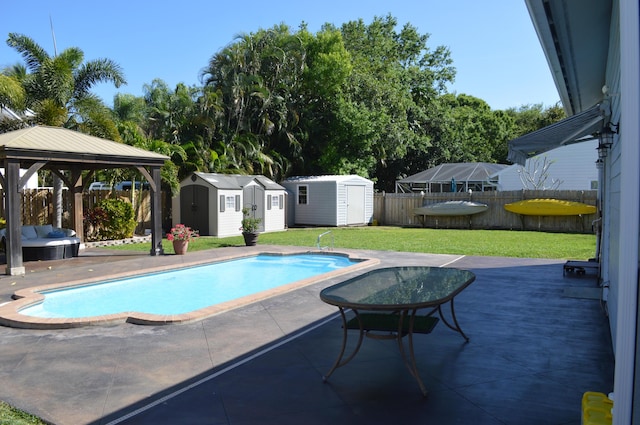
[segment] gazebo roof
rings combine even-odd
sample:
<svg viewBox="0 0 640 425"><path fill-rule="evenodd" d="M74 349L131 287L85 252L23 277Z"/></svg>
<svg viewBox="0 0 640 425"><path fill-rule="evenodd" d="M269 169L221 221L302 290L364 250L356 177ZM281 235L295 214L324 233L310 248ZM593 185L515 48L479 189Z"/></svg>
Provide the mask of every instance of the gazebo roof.
<svg viewBox="0 0 640 425"><path fill-rule="evenodd" d="M169 157L160 154L147 151L124 144L92 136L60 127L36 126L0 134L0 161L8 158L17 159L26 165L32 162L45 160L59 163L82 163L85 169L122 167L127 166L163 164Z"/></svg>

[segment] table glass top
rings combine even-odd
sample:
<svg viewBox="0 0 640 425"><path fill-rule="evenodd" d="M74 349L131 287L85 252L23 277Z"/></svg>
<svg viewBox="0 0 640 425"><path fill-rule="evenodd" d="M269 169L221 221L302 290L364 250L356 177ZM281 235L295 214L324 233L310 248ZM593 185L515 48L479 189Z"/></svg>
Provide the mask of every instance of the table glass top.
<svg viewBox="0 0 640 425"><path fill-rule="evenodd" d="M419 308L439 305L449 300L475 280L475 275L469 271L452 268L430 267L419 267L394 267L377 269L322 290L320 296L323 301L333 305L355 308Z"/></svg>

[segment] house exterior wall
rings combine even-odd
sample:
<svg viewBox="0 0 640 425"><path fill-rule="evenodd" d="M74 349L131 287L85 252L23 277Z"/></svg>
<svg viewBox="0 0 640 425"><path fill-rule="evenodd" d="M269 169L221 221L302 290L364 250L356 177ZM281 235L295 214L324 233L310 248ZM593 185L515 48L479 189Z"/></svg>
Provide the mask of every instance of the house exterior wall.
<svg viewBox="0 0 640 425"><path fill-rule="evenodd" d="M618 304L620 293L620 276L619 272L620 260L620 248L619 241L622 230L620 226L621 218L622 180L622 152L620 143L614 143L604 163L603 172L604 186L602 204L604 220L603 224L602 253L602 279L604 284L608 285L607 302L612 338L615 342L618 325L617 320ZM610 93L620 93L620 56L619 23L615 9L612 15L609 55L607 67L607 84ZM609 100L611 107L611 121L615 123L620 122L620 96L610 96Z"/></svg>
<svg viewBox="0 0 640 425"><path fill-rule="evenodd" d="M611 257L610 272L617 270L616 280L611 276L610 285L616 287L617 296L614 315L610 311L610 318L615 315L614 342L616 361L614 381L615 404L613 410L613 424L639 423L640 419L640 395L636 385L640 383L639 358L640 339L638 333L639 322L638 311L638 273L640 226L640 124L637 118L640 114L640 37L639 6L637 2L623 2L613 1L613 9L608 64L613 65L612 56L619 55L619 60L615 60L620 69L613 66L607 76L607 84L611 86L612 108L612 122L620 122L619 134L614 140L614 154L612 158L612 177L617 177L618 204L612 199L612 207L618 207L618 229L612 226L611 243L619 246L616 258Z"/></svg>
<svg viewBox="0 0 640 425"><path fill-rule="evenodd" d="M520 170L528 171L530 175L537 170L538 174L545 160L552 162L548 169L548 178L546 182L547 189L570 190L593 190L598 180L598 173L596 162L598 158L597 150L598 140L590 140L557 148L527 160L525 167L515 164L497 173L498 179L497 189L501 191L509 191L526 189L533 189L533 187L525 187L520 177ZM554 180L561 181L559 185L551 186Z"/></svg>

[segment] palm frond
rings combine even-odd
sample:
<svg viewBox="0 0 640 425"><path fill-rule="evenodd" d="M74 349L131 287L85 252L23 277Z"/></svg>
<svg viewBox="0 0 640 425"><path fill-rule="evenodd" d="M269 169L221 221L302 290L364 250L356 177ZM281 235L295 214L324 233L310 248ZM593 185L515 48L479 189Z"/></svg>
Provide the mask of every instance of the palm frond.
<svg viewBox="0 0 640 425"><path fill-rule="evenodd" d="M15 33L10 33L7 40L7 44L19 52L25 61L29 70L33 72L37 72L41 64L50 58L47 52L32 39L24 35Z"/></svg>
<svg viewBox="0 0 640 425"><path fill-rule="evenodd" d="M98 59L84 63L78 69L75 75L75 89L74 96L79 98L85 96L96 83L107 82L112 82L117 89L122 85L127 83L122 69L117 63L109 59Z"/></svg>

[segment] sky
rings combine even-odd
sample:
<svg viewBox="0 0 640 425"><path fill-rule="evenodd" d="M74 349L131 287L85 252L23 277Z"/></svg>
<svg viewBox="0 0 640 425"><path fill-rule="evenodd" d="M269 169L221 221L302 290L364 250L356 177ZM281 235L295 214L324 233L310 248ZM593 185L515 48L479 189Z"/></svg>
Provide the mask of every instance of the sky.
<svg viewBox="0 0 640 425"><path fill-rule="evenodd" d="M78 47L85 53L85 61L107 57L122 66L128 84L117 89L111 84L96 84L93 91L110 106L116 93L144 94L144 86L157 78L164 80L171 89L178 84L201 85L200 74L212 56L234 40L236 36L283 23L296 30L303 21L314 34L327 22L339 27L346 22L361 19L368 25L376 17L391 15L397 19L399 27L407 23L415 26L420 34L430 34L428 45L432 49L443 44L449 48L457 73L455 82L448 87L450 92L470 95L483 99L495 110L534 104L555 105L559 99L551 74L523 0L357 0L294 1L290 0L256 1L185 0L181 1L113 0L106 2L32 0L28 2L0 0L2 4L0 16L0 68L23 62L21 56L6 44L8 33L27 35L52 55L69 47Z"/></svg>

